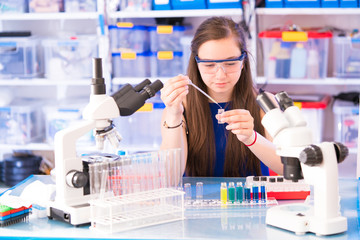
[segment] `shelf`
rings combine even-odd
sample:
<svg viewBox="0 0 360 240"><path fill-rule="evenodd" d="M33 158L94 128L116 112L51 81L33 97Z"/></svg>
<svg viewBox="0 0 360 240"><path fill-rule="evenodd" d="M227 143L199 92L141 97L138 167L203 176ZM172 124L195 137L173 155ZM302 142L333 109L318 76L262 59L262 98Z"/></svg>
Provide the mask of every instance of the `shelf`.
<svg viewBox="0 0 360 240"><path fill-rule="evenodd" d="M58 80L39 78L34 78L30 79L1 79L0 82L0 86L57 86L61 85L68 86L66 85L73 86L81 86L83 85L90 86L91 82L91 79L85 79L65 80Z"/></svg>
<svg viewBox="0 0 360 240"><path fill-rule="evenodd" d="M257 8L256 10L256 14L261 15L346 15L344 16L351 15L359 15L360 13L360 8Z"/></svg>
<svg viewBox="0 0 360 240"><path fill-rule="evenodd" d="M0 21L5 20L17 20L21 21L26 20L81 20L94 19L94 20L98 19L99 15L99 13L95 12L79 12L75 13L63 12L61 13L14 13L0 14Z"/></svg>
<svg viewBox="0 0 360 240"><path fill-rule="evenodd" d="M232 9L212 9L190 10L178 10L144 11L139 11L135 12L125 11L113 12L109 13L109 18L155 18L188 17L200 17L223 16L227 16L242 15L242 9L238 8L234 8Z"/></svg>
<svg viewBox="0 0 360 240"><path fill-rule="evenodd" d="M345 78L326 78L324 79L272 79L267 82L268 85L360 85L360 78L353 78L349 79ZM259 84L264 84L265 82L265 77L257 77L256 79L256 83Z"/></svg>

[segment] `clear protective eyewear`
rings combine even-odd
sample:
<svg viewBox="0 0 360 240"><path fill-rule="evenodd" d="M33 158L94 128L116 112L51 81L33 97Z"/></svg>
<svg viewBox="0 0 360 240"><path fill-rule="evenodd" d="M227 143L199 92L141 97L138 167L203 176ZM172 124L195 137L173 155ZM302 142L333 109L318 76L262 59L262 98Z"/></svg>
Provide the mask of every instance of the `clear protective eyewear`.
<svg viewBox="0 0 360 240"><path fill-rule="evenodd" d="M242 62L246 55L246 52L244 51L243 50L241 56L238 57L233 59L215 60L202 60L197 56L195 56L195 59L198 65L200 71L207 74L215 74L218 70L221 67L225 74L226 73L233 73L241 70Z"/></svg>

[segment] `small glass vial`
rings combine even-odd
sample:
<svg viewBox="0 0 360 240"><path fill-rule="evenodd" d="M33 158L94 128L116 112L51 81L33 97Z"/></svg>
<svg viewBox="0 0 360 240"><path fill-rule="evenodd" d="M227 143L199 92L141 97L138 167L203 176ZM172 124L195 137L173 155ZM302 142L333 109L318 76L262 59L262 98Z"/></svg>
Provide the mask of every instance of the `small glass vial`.
<svg viewBox="0 0 360 240"><path fill-rule="evenodd" d="M221 108L219 109L218 110L218 114L221 114L225 112L225 109ZM221 119L220 117L218 120L218 124L224 124L224 123Z"/></svg>
<svg viewBox="0 0 360 240"><path fill-rule="evenodd" d="M234 182L229 182L228 191L228 200L229 202L234 203L235 201L235 186Z"/></svg>
<svg viewBox="0 0 360 240"><path fill-rule="evenodd" d="M203 199L203 183L201 182L197 182L196 185L196 199Z"/></svg>
<svg viewBox="0 0 360 240"><path fill-rule="evenodd" d="M220 191L220 199L222 204L226 204L227 202L227 186L226 182L222 182L221 184Z"/></svg>
<svg viewBox="0 0 360 240"><path fill-rule="evenodd" d="M190 183L186 183L184 184L185 198L186 200L190 200L192 198L191 189L191 185Z"/></svg>
<svg viewBox="0 0 360 240"><path fill-rule="evenodd" d="M241 203L243 202L243 186L242 182L237 182L236 187L236 200Z"/></svg>

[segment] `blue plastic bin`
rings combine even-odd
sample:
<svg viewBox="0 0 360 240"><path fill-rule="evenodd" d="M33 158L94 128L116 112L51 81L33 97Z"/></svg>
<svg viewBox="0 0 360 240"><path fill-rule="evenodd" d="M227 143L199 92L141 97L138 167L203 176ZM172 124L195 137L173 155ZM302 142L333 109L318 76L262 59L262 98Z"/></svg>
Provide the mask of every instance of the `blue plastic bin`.
<svg viewBox="0 0 360 240"><path fill-rule="evenodd" d="M172 9L170 0L153 0L152 6L153 10L170 10Z"/></svg>
<svg viewBox="0 0 360 240"><path fill-rule="evenodd" d="M340 7L343 8L357 8L358 6L358 0L339 0L340 2Z"/></svg>
<svg viewBox="0 0 360 240"><path fill-rule="evenodd" d="M339 6L339 0L321 0L321 7L324 8L338 8Z"/></svg>
<svg viewBox="0 0 360 240"><path fill-rule="evenodd" d="M206 4L206 0L171 0L171 4L173 9L205 9L207 8Z"/></svg>
<svg viewBox="0 0 360 240"><path fill-rule="evenodd" d="M320 0L284 0L284 7L287 8L319 8L321 7Z"/></svg>
<svg viewBox="0 0 360 240"><path fill-rule="evenodd" d="M266 8L282 8L284 7L284 3L283 0L266 0L265 3Z"/></svg>
<svg viewBox="0 0 360 240"><path fill-rule="evenodd" d="M210 9L215 9L232 8L241 8L241 2L242 0L207 0L207 7Z"/></svg>

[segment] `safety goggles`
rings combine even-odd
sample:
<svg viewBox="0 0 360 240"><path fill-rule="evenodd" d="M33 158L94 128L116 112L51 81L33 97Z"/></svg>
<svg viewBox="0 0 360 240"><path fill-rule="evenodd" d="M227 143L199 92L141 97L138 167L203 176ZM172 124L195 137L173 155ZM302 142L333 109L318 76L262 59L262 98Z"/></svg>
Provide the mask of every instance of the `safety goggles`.
<svg viewBox="0 0 360 240"><path fill-rule="evenodd" d="M213 74L217 73L218 69L221 67L225 74L226 73L233 73L239 71L240 71L243 61L246 55L246 51L242 51L242 55L238 57L233 59L215 60L202 60L197 56L195 56L195 59L198 65L199 69L200 72L208 74Z"/></svg>

